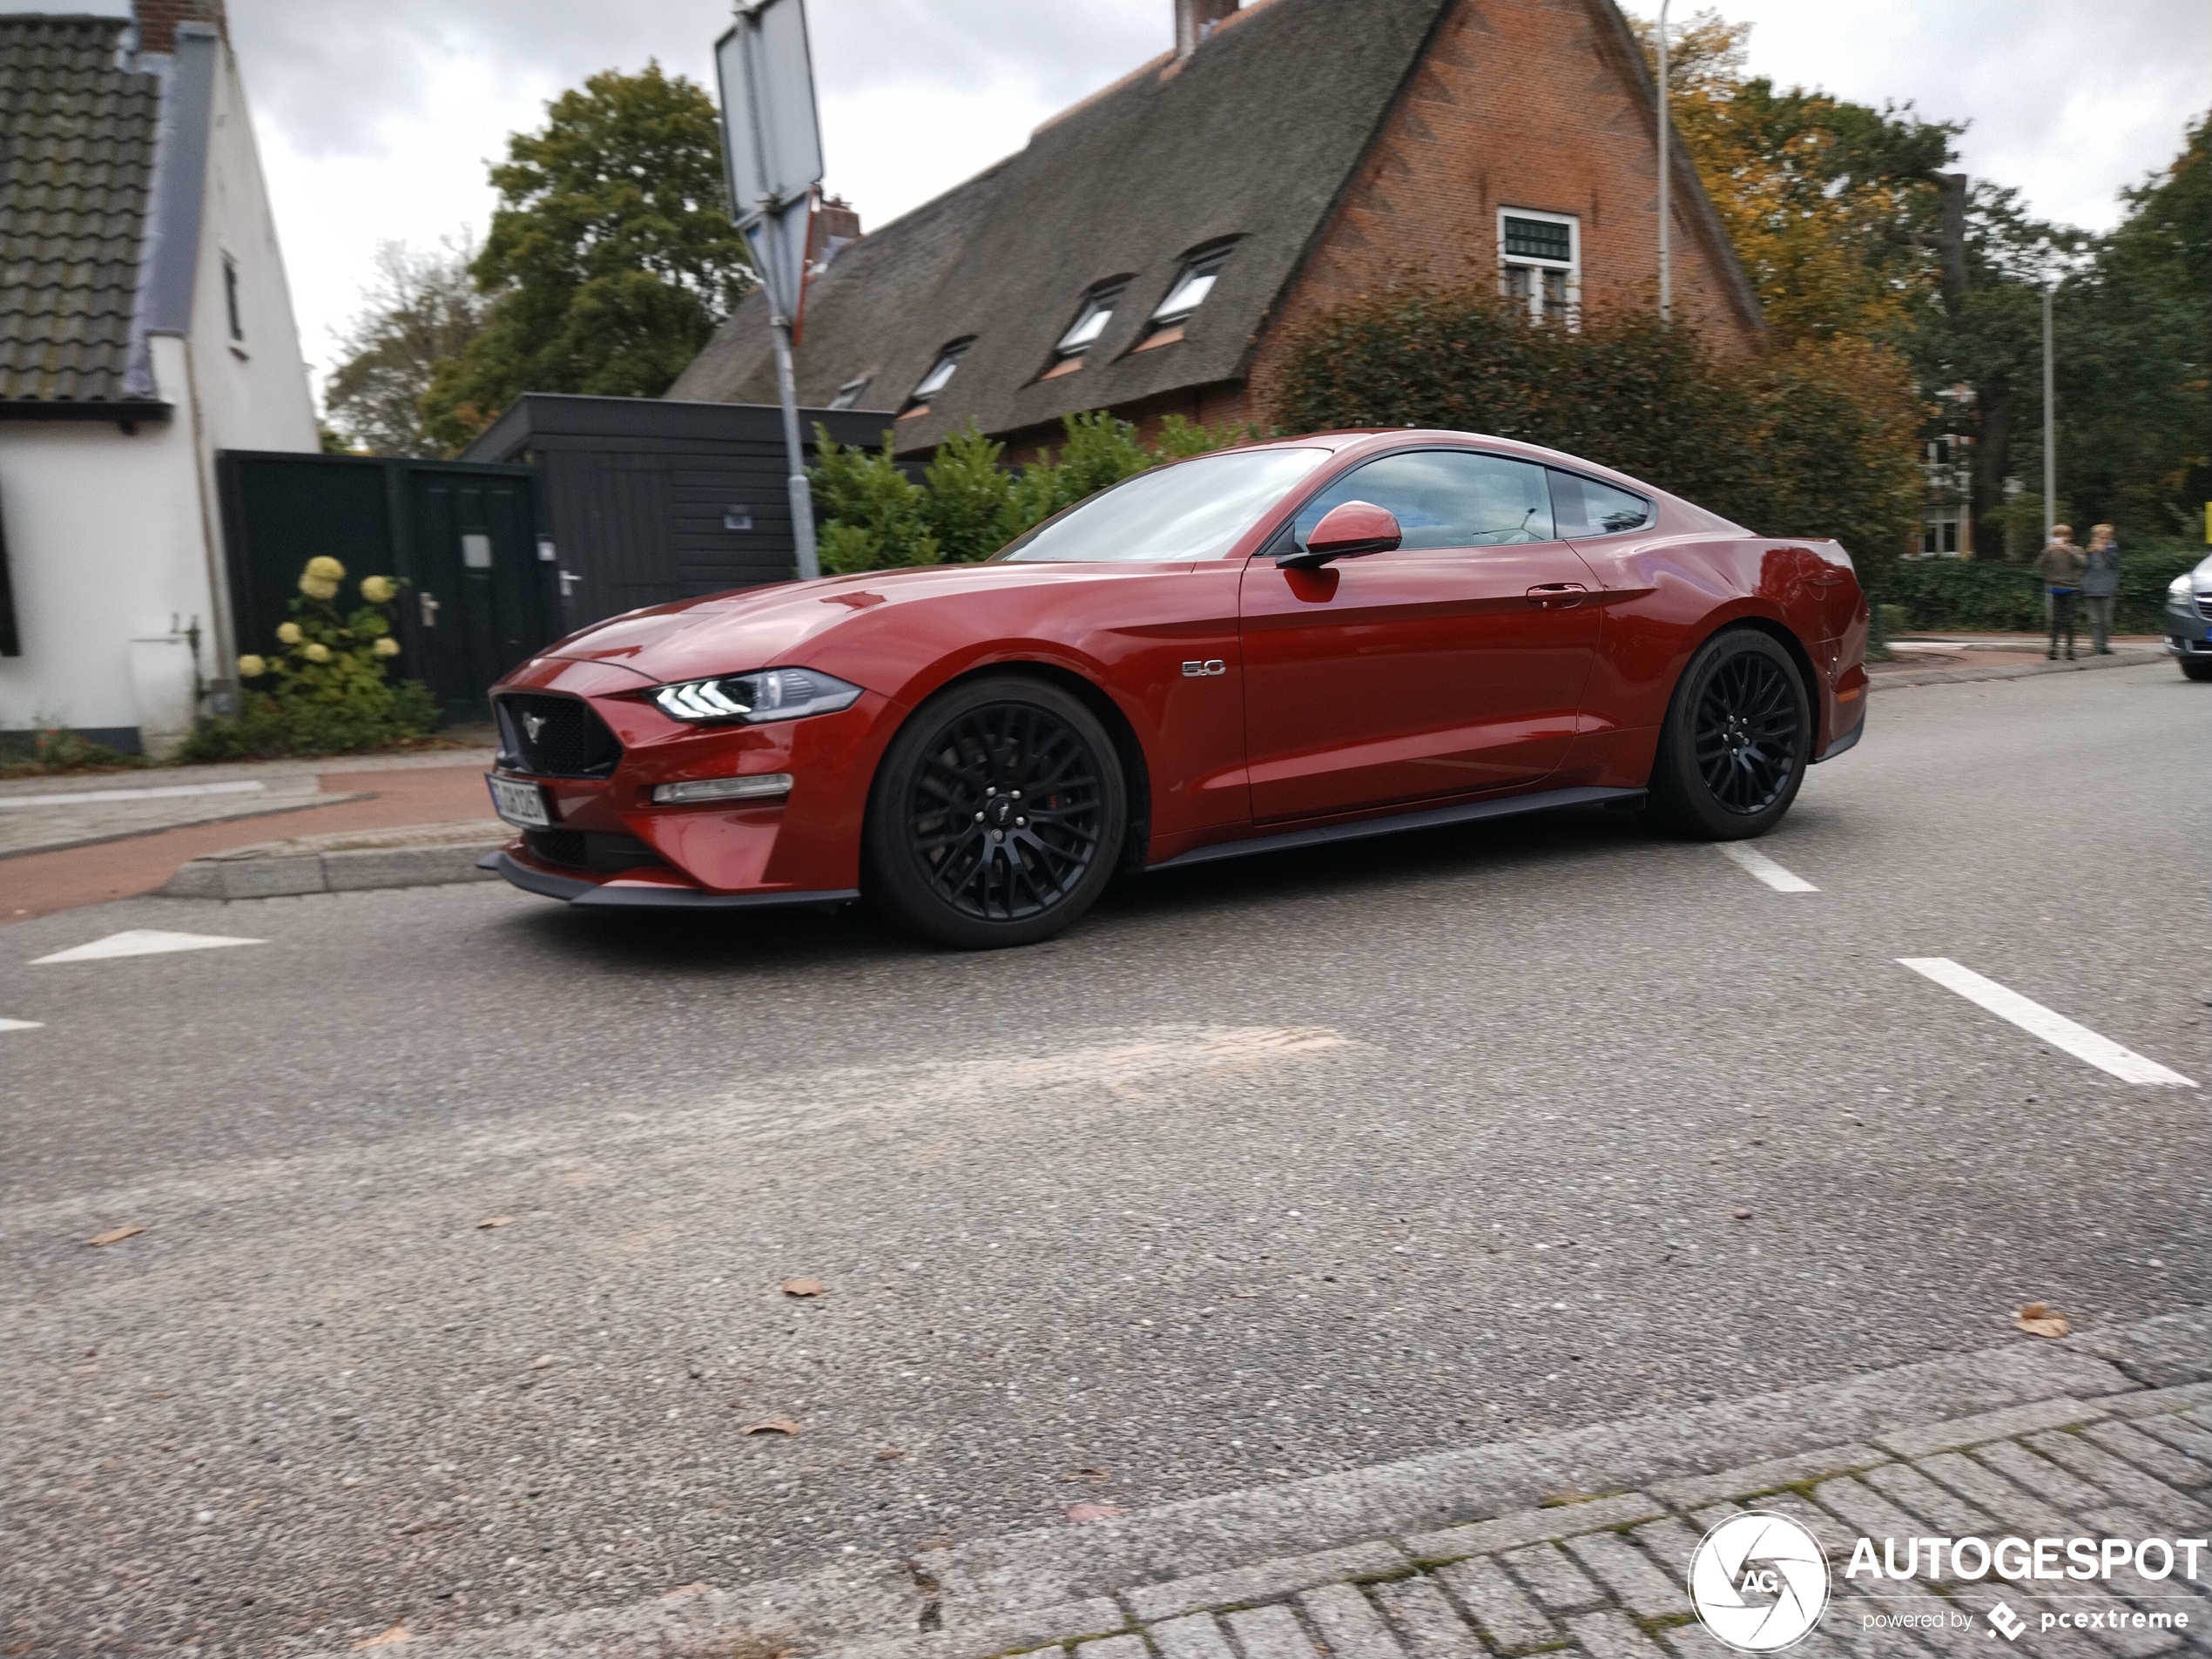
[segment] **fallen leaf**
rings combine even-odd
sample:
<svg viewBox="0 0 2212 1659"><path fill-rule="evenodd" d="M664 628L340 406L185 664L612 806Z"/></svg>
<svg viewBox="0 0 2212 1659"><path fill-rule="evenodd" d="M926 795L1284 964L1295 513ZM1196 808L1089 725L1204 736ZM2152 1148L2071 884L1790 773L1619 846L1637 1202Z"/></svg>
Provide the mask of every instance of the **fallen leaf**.
<svg viewBox="0 0 2212 1659"><path fill-rule="evenodd" d="M1753 1217L1753 1211L1747 1208L1741 1208L1734 1210L1731 1213L1734 1218L1740 1221L1748 1220Z"/></svg>
<svg viewBox="0 0 2212 1659"><path fill-rule="evenodd" d="M536 1370L550 1368L557 1363L556 1358L550 1353L541 1356L531 1363L530 1369Z"/></svg>
<svg viewBox="0 0 2212 1659"><path fill-rule="evenodd" d="M746 1435L766 1433L786 1435L796 1435L803 1432L803 1426L795 1420L786 1418L772 1418L754 1422L745 1426L740 1433Z"/></svg>
<svg viewBox="0 0 2212 1659"><path fill-rule="evenodd" d="M147 1230L145 1226L135 1224L126 1224L95 1237L87 1241L91 1247L103 1247L141 1233Z"/></svg>
<svg viewBox="0 0 2212 1659"><path fill-rule="evenodd" d="M906 1455L901 1448L890 1447L879 1450L874 1455L878 1460L892 1460L899 1459Z"/></svg>
<svg viewBox="0 0 2212 1659"><path fill-rule="evenodd" d="M1119 1516L1125 1513L1119 1506L1105 1503L1082 1503L1069 1507L1064 1513L1070 1522L1084 1522Z"/></svg>
<svg viewBox="0 0 2212 1659"><path fill-rule="evenodd" d="M812 1298L824 1294L825 1287L819 1280L810 1278L799 1278L785 1281L780 1287L786 1295L795 1298Z"/></svg>
<svg viewBox="0 0 2212 1659"><path fill-rule="evenodd" d="M2020 1328L2029 1334L2053 1339L2062 1339L2069 1333L2070 1326L2067 1317L2040 1302L2033 1302L2020 1310L2015 1320Z"/></svg>
<svg viewBox="0 0 2212 1659"><path fill-rule="evenodd" d="M406 1642L411 1640L411 1635L403 1621L379 1635L353 1643L352 1647L356 1649Z"/></svg>
<svg viewBox="0 0 2212 1659"><path fill-rule="evenodd" d="M496 1229L510 1224L515 1219L510 1216L496 1216L481 1221L475 1224L478 1230Z"/></svg>

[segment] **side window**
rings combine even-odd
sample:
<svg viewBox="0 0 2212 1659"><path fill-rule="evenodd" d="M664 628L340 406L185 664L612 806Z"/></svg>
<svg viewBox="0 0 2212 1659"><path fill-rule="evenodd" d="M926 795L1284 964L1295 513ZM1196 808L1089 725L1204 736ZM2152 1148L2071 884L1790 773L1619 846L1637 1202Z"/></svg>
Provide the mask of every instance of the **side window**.
<svg viewBox="0 0 2212 1659"><path fill-rule="evenodd" d="M1365 464L1329 486L1296 516L1292 534L1302 549L1313 528L1329 509L1349 500L1365 500L1388 509L1399 523L1405 550L1440 549L1547 542L1554 539L1553 509L1541 466L1499 456L1458 450L1420 450L1385 456Z"/></svg>
<svg viewBox="0 0 2212 1659"><path fill-rule="evenodd" d="M1656 520L1652 503L1642 496L1578 475L1551 469L1548 475L1560 536L1587 538L1628 532L1649 527Z"/></svg>

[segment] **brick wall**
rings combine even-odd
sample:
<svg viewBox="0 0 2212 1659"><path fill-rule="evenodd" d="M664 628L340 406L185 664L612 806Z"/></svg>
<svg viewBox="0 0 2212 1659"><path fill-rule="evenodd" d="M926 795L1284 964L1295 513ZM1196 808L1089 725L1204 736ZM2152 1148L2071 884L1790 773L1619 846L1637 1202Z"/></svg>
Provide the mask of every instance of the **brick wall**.
<svg viewBox="0 0 2212 1659"><path fill-rule="evenodd" d="M180 23L195 22L209 24L227 36L223 0L134 0L133 10L139 34L139 51L165 56L173 52L176 29Z"/></svg>
<svg viewBox="0 0 2212 1659"><path fill-rule="evenodd" d="M1498 209L1517 207L1578 217L1581 239L1581 297L1585 307L1654 302L1656 287L1656 145L1653 112L1626 62L1605 0L1460 0L1440 20L1428 51L1257 348L1248 384L1252 408L1264 412L1291 339L1304 322L1353 298L1413 280L1494 283L1498 276ZM1678 172L1672 216L1675 316L1692 320L1724 350L1755 349L1758 330L1731 298L1722 246L1684 195Z"/></svg>

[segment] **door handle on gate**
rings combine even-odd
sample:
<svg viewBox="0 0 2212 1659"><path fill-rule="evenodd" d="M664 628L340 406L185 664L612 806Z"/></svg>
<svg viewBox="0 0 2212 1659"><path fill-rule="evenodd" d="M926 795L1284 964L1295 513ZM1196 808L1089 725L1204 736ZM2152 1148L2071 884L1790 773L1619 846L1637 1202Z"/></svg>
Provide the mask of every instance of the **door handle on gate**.
<svg viewBox="0 0 2212 1659"><path fill-rule="evenodd" d="M1527 590L1526 596L1528 603L1540 608L1571 608L1579 604L1588 591L1584 584L1575 583L1558 583L1534 585Z"/></svg>
<svg viewBox="0 0 2212 1659"><path fill-rule="evenodd" d="M434 628L436 624L436 616L442 604L430 593L424 591L418 594L421 624L426 628Z"/></svg>

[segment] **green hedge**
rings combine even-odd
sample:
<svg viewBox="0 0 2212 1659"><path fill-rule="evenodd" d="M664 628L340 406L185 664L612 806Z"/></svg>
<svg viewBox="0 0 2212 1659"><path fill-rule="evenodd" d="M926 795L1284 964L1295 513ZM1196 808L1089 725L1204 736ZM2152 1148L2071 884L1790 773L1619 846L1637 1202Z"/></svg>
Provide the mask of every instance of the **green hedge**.
<svg viewBox="0 0 2212 1659"><path fill-rule="evenodd" d="M1925 560L1898 562L1880 575L1870 597L1874 603L1901 607L1915 630L2041 632L2046 627L2043 582L2029 566L1986 562ZM2192 568L2207 553L2204 548L2171 545L2147 550L2123 550L2120 594L2113 624L2116 633L2159 633L2165 590L2175 577Z"/></svg>

